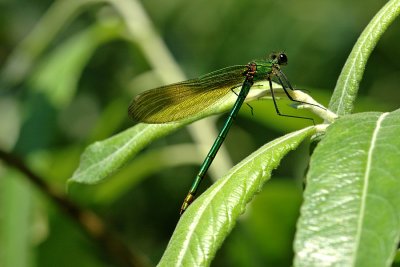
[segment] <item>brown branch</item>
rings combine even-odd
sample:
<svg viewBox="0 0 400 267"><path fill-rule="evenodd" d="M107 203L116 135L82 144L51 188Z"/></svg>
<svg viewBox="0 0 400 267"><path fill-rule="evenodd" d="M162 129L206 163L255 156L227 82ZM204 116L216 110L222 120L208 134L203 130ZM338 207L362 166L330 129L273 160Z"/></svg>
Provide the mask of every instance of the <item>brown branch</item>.
<svg viewBox="0 0 400 267"><path fill-rule="evenodd" d="M0 157L4 162L18 170L22 173L38 188L47 196L64 212L74 221L78 224L85 233L99 245L119 264L123 266L132 267L150 266L150 265L147 259L143 254L135 252L124 244L107 225L100 217L91 211L83 209L70 199L61 191L55 189L45 182L45 179L36 174L19 158L12 154L0 149Z"/></svg>

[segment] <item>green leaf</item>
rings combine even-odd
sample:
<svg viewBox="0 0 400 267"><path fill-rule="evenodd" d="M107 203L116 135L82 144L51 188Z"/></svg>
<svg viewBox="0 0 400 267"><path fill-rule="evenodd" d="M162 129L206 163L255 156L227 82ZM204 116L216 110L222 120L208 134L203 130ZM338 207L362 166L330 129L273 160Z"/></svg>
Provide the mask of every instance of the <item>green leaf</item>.
<svg viewBox="0 0 400 267"><path fill-rule="evenodd" d="M94 197L93 196L95 202L104 204L114 201L147 177L151 175L172 167L193 164L201 164L203 159L197 153L193 153L196 149L195 145L187 144L180 144L178 145L172 145L161 148L153 149L141 154L130 164L117 173L116 173L114 177L98 185Z"/></svg>
<svg viewBox="0 0 400 267"><path fill-rule="evenodd" d="M229 173L214 184L194 202L182 216L177 226L165 252L158 266L205 266L209 265L217 250L221 245L223 241L232 229L238 217L244 212L246 205L262 187L265 182L270 178L272 170L276 168L283 156L291 150L296 148L305 138L310 136L316 131L316 127L310 127L288 134L265 145L233 168Z"/></svg>
<svg viewBox="0 0 400 267"><path fill-rule="evenodd" d="M382 35L388 27L400 13L400 0L391 0L380 10L370 22L360 36L353 48L345 64L339 77L332 97L329 106L330 110L339 115L349 114L352 110L353 106L364 71L369 57L374 48Z"/></svg>
<svg viewBox="0 0 400 267"><path fill-rule="evenodd" d="M169 133L183 126L175 123L171 124L163 124L155 125L139 124L114 136L103 141L96 142L87 147L81 157L80 165L68 182L77 182L91 184L97 183L112 174L122 166L143 148L154 140Z"/></svg>
<svg viewBox="0 0 400 267"><path fill-rule="evenodd" d="M236 98L235 94L230 94L213 105L192 117L186 120L178 122L161 124L138 124L133 127L105 140L96 142L86 148L81 157L80 165L68 182L77 182L91 184L97 183L114 173L124 165L138 153L142 149L153 141L166 135L182 127L191 122L213 114L225 111L231 107Z"/></svg>
<svg viewBox="0 0 400 267"><path fill-rule="evenodd" d="M295 266L389 266L393 260L400 235L400 170L399 166L400 158L400 110L390 113L361 113L341 118L328 128L325 137L317 146L311 159L304 198L295 241Z"/></svg>

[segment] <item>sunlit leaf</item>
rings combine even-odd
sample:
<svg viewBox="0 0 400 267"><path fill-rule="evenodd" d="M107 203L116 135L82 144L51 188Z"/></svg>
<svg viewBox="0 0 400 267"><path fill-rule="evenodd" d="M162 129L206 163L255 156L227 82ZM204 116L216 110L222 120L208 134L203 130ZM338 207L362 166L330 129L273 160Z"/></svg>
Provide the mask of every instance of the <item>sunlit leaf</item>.
<svg viewBox="0 0 400 267"><path fill-rule="evenodd" d="M365 29L354 46L345 64L339 77L333 94L328 108L339 115L349 114L353 110L353 106L364 71L369 57L382 35L400 13L400 0L391 0L380 10L370 22Z"/></svg>
<svg viewBox="0 0 400 267"><path fill-rule="evenodd" d="M339 120L328 128L325 137L318 145L313 154L307 179L307 184L295 244L295 266L390 266L395 254L400 235L400 170L399 166L400 158L400 110L390 113L362 113L345 117Z"/></svg>
<svg viewBox="0 0 400 267"><path fill-rule="evenodd" d="M262 187L265 182L270 178L272 170L278 166L283 156L290 151L294 149L306 138L316 132L314 127L310 127L288 134L265 145L238 164L225 176L219 180L196 200L182 216L177 226L165 252L158 266L205 266L209 265L217 250L234 226L238 217L244 212L247 204Z"/></svg>

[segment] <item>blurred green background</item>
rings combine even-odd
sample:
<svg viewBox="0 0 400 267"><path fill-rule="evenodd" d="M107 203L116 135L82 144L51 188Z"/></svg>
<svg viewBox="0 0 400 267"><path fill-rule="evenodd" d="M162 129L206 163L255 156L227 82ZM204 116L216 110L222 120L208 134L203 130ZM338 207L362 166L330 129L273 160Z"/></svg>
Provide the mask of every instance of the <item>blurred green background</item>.
<svg viewBox="0 0 400 267"><path fill-rule="evenodd" d="M194 77L229 65L244 64L254 59L266 57L271 51L285 51L290 59L284 71L294 86L305 90L319 102L327 105L341 69L357 38L373 16L388 1L378 0L324 0L287 1L191 0L147 1L119 0L110 1L82 0L51 1L47 0L2 0L0 8L0 149L16 152L30 167L54 187L66 191L66 182L79 164L79 157L86 146L97 140L102 140L134 125L127 117L127 107L132 97L138 93L166 83L180 80L179 67L187 77ZM131 246L155 264L160 258L179 218L178 211L204 155L198 149L198 140L187 127L154 143L106 182L95 186L73 185L68 189L68 196L82 207L94 210ZM18 172L0 164L0 266L119 266L90 239L62 212ZM304 144L300 149L288 155L264 189L254 200L216 256L213 266L290 266L292 258L292 246L309 152L308 144ZM396 20L389 28L370 57L361 86L355 111L389 111L397 107L400 97L398 86L400 71L400 21ZM225 164L236 164L263 144L281 135L308 125L307 121L277 117L270 101L253 102L254 117L245 105L225 141L226 155ZM205 120L219 130L227 114ZM286 113L295 113L284 100L279 104ZM204 129L200 134L213 141L215 136ZM218 162L213 165L214 170L227 171ZM211 183L210 179L202 185L202 191ZM159 45L154 40L163 41L165 46Z"/></svg>

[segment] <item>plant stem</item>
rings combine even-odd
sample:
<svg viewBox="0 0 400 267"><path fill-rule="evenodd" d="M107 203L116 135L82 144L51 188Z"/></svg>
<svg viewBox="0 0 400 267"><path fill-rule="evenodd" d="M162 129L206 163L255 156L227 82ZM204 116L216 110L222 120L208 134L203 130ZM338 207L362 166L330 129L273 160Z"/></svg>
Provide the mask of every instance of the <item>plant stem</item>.
<svg viewBox="0 0 400 267"><path fill-rule="evenodd" d="M125 266L150 266L150 265L143 255L133 251L124 244L98 215L89 210L85 210L72 201L61 191L57 190L49 185L44 179L35 173L19 158L12 154L0 149L0 159L2 160L8 165L18 170L22 173L45 195L57 205L57 207L65 213L80 226L84 233L92 239L105 250L116 262Z"/></svg>

